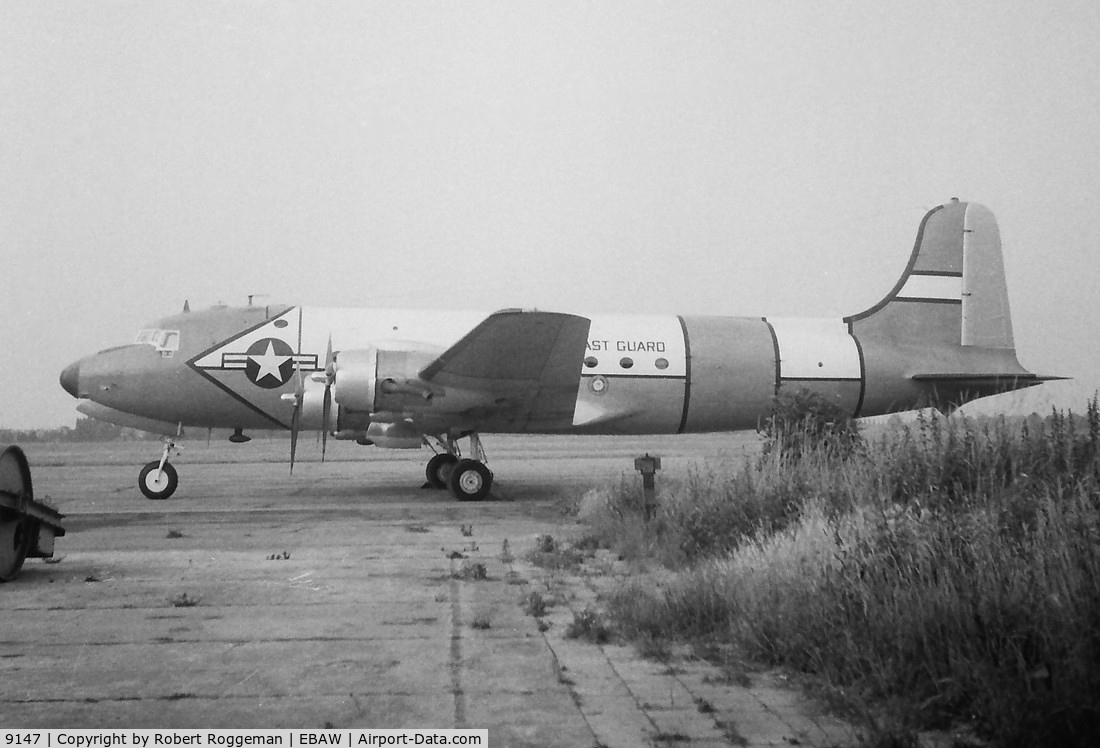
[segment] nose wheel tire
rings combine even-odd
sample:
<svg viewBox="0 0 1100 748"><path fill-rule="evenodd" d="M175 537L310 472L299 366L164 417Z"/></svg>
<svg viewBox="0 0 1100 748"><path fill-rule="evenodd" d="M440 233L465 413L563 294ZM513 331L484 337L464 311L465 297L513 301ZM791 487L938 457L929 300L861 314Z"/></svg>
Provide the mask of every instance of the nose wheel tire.
<svg viewBox="0 0 1100 748"><path fill-rule="evenodd" d="M460 501L480 501L488 496L492 484L493 476L491 472L484 464L476 460L468 459L462 459L457 462L451 470L448 480L448 487L452 495Z"/></svg>
<svg viewBox="0 0 1100 748"><path fill-rule="evenodd" d="M453 468L458 461L457 457L448 453L440 453L433 456L426 465L426 478L431 487L437 489L444 489L448 487L448 479Z"/></svg>
<svg viewBox="0 0 1100 748"><path fill-rule="evenodd" d="M140 472L138 482L139 487L143 495L149 500L161 500L169 498L174 492L178 485L178 474L174 467L166 461L160 470L160 461L156 460L145 465Z"/></svg>

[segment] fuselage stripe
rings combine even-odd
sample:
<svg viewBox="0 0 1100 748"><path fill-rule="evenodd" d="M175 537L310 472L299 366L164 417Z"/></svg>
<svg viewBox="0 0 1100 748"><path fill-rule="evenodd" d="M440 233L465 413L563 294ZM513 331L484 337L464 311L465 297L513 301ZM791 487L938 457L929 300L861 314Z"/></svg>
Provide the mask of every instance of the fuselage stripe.
<svg viewBox="0 0 1100 748"><path fill-rule="evenodd" d="M854 341L858 356L859 361L860 379L860 390L858 400L852 416L854 418L858 418L862 410L863 405L866 392L866 374L865 361L863 349L858 339L851 331L851 324L849 324L849 333Z"/></svg>
<svg viewBox="0 0 1100 748"><path fill-rule="evenodd" d="M909 274L914 276L937 277L959 278L963 277L963 273L959 271L944 271L922 270L914 270Z"/></svg>
<svg viewBox="0 0 1100 748"><path fill-rule="evenodd" d="M678 315L677 318L684 336L685 367L683 405L682 414L677 433L684 433L687 426L689 413L691 382L691 355L690 338L684 318Z"/></svg>
<svg viewBox="0 0 1100 748"><path fill-rule="evenodd" d="M781 370L781 359L778 338L773 325L764 317L760 318L768 328L773 344L773 350L775 365L775 375L774 394L778 395L782 381Z"/></svg>
<svg viewBox="0 0 1100 748"><path fill-rule="evenodd" d="M855 377L783 377L782 382L858 382L862 379Z"/></svg>
<svg viewBox="0 0 1100 748"><path fill-rule="evenodd" d="M681 375L634 374L596 373L582 373L582 379L589 379L597 377L602 377L606 379L639 380L679 380L687 378Z"/></svg>

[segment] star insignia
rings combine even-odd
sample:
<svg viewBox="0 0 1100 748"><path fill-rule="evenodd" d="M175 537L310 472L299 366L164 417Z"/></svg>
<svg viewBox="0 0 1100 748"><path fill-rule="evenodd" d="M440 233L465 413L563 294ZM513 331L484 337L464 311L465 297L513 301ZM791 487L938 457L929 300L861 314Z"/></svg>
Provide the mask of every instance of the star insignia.
<svg viewBox="0 0 1100 748"><path fill-rule="evenodd" d="M282 366L292 356L276 354L273 341L267 340L267 350L261 354L249 354L249 358L258 364L259 368L255 376L255 381L258 383L267 377L273 377L280 385L285 381L280 370Z"/></svg>

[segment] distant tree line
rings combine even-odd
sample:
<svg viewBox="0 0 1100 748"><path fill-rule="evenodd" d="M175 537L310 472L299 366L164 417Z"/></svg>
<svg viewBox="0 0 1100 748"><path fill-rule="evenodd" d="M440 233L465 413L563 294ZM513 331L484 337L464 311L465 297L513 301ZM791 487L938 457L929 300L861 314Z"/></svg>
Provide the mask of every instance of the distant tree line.
<svg viewBox="0 0 1100 748"><path fill-rule="evenodd" d="M88 417L79 417L73 427L64 426L51 429L0 429L0 442L5 444L39 442L85 442L157 440L157 435L131 428L119 426Z"/></svg>
<svg viewBox="0 0 1100 748"><path fill-rule="evenodd" d="M22 444L36 442L54 443L61 442L151 441L159 441L161 435L128 427L123 427L89 417L79 416L73 427L64 426L50 429L12 429L0 428L0 444ZM179 438L185 440L225 440L232 431L226 429L216 429L209 433L206 429L191 429L185 431ZM257 440L288 438L290 432L275 430L246 431L247 435Z"/></svg>

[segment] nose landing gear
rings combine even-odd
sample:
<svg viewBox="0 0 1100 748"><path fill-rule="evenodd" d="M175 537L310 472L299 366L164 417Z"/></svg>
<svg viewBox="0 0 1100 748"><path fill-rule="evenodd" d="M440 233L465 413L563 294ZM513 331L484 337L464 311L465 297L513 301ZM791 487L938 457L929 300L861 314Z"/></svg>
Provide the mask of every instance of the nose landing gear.
<svg viewBox="0 0 1100 748"><path fill-rule="evenodd" d="M138 480L139 489L146 498L152 500L161 500L169 498L175 491L178 485L178 474L175 468L168 462L169 453L176 448L174 439L166 437L161 458L150 462L141 469Z"/></svg>

